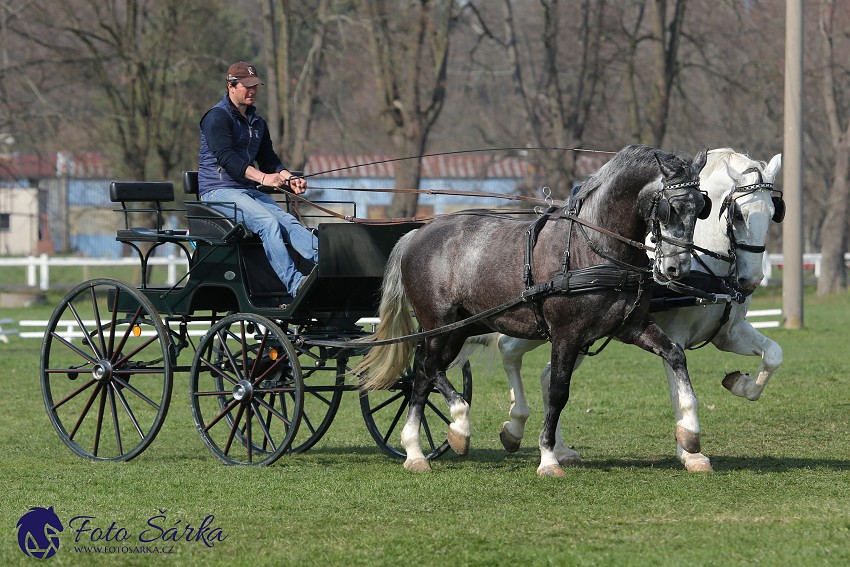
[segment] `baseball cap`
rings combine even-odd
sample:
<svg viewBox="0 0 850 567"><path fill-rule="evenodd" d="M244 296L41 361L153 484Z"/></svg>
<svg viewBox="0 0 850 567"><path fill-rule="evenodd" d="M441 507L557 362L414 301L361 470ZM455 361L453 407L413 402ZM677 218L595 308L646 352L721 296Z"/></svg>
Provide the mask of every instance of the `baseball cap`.
<svg viewBox="0 0 850 567"><path fill-rule="evenodd" d="M256 85L263 84L259 76L255 66L243 61L240 61L230 66L227 73L227 82L232 82L236 81L240 82L247 87L252 87Z"/></svg>

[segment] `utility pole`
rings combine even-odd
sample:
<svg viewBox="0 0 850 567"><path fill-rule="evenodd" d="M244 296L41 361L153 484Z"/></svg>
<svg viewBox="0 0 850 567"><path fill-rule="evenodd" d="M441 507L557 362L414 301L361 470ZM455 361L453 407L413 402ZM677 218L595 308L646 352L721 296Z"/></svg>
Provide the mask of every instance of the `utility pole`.
<svg viewBox="0 0 850 567"><path fill-rule="evenodd" d="M783 178L784 194L788 212L783 225L783 309L784 327L788 329L799 329L803 327L803 284L802 257L803 229L802 225L803 211L802 189L803 181L802 129L803 47L804 26L803 11L803 0L786 0L786 36L785 61Z"/></svg>

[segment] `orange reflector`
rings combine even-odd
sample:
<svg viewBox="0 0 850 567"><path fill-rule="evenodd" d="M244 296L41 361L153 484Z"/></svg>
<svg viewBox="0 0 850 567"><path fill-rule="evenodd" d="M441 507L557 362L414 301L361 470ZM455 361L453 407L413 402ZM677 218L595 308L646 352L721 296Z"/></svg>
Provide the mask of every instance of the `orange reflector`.
<svg viewBox="0 0 850 567"><path fill-rule="evenodd" d="M136 325L133 328L133 334L135 337L139 337L140 336L142 332L140 326Z"/></svg>
<svg viewBox="0 0 850 567"><path fill-rule="evenodd" d="M273 348L269 350L269 358L273 361L277 360L278 356L278 351Z"/></svg>

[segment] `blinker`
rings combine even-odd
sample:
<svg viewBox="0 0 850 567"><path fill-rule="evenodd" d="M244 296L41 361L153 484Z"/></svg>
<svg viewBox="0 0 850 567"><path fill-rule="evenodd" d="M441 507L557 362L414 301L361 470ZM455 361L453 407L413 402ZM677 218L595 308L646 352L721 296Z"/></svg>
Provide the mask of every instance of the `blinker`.
<svg viewBox="0 0 850 567"><path fill-rule="evenodd" d="M656 219L661 223L666 225L670 222L671 206L668 199L662 197L658 202L656 208ZM696 217L703 220L708 218L712 209L712 203L707 194L703 193L704 203L702 208Z"/></svg>
<svg viewBox="0 0 850 567"><path fill-rule="evenodd" d="M782 223L785 216L786 206L781 196L772 196L771 199L773 203L774 207L774 213L772 218L773 222L777 223Z"/></svg>
<svg viewBox="0 0 850 567"><path fill-rule="evenodd" d="M712 202L707 193L703 191L704 204L697 216L698 219L704 220L708 219L712 209Z"/></svg>

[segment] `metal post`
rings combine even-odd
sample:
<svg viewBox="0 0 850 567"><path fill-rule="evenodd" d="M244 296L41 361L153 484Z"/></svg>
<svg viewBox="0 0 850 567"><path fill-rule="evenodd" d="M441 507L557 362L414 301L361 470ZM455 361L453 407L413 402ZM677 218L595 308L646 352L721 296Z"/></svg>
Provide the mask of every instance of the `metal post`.
<svg viewBox="0 0 850 567"><path fill-rule="evenodd" d="M784 325L786 329L798 329L803 327L803 284L802 257L803 229L802 225L803 211L802 189L803 185L802 124L803 50L803 0L786 0L786 38L785 61L783 187L788 212L783 224L783 254L784 258L783 281L783 303Z"/></svg>

